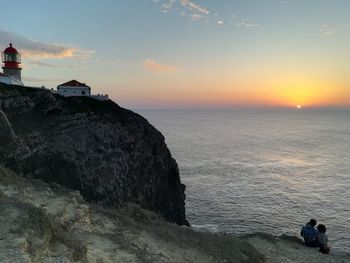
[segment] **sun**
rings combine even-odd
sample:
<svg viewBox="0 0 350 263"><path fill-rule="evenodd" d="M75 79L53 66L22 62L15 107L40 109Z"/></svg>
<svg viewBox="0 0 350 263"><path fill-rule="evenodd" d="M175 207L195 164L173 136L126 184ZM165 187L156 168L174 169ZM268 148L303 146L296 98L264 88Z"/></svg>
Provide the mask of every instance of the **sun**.
<svg viewBox="0 0 350 263"><path fill-rule="evenodd" d="M301 109L303 107L301 105L297 105L296 107L297 109Z"/></svg>

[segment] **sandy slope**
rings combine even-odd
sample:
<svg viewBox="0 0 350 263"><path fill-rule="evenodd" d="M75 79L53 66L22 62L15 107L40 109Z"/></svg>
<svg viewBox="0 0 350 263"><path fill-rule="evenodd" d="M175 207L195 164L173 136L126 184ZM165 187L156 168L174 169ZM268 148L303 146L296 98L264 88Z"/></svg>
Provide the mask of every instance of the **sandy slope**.
<svg viewBox="0 0 350 263"><path fill-rule="evenodd" d="M266 262L273 263L281 263L279 262L288 263L304 263L313 263L350 262L350 255L335 253L337 252L333 252L329 255L324 255L318 252L318 248L310 248L306 247L300 239L296 237L284 236L278 237L274 237L270 235L266 234L255 234L244 237L244 240L249 242L251 244L261 253L265 256Z"/></svg>
<svg viewBox="0 0 350 263"><path fill-rule="evenodd" d="M180 227L167 223L158 216L132 205L123 209L106 209L96 204L92 205L84 201L78 192L66 189L54 184L49 185L37 180L29 180L18 177L0 167L0 262L18 263L27 262L44 263L87 262L96 263L131 262L265 262L350 262L350 257L340 256L324 256L315 251L304 247L300 242L293 239L277 238L263 234L259 234L240 238L229 235L221 235L194 231L187 227Z"/></svg>
<svg viewBox="0 0 350 263"><path fill-rule="evenodd" d="M7 176L8 171L0 170L0 262L87 262L100 263L123 262L263 262L262 257L250 244L243 242L237 237L196 232L187 227L180 227L167 223L163 219L156 215L131 205L127 208L121 209L106 209L99 206L86 203L78 192L69 190L57 185L48 185L38 181L28 180L14 176Z"/></svg>

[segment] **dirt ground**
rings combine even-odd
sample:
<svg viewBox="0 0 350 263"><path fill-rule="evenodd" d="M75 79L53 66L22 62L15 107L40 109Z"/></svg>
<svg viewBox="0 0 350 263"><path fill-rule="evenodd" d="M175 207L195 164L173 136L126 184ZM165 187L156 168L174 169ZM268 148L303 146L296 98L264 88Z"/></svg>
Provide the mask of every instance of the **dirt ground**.
<svg viewBox="0 0 350 263"><path fill-rule="evenodd" d="M259 234L242 237L236 237L231 235L200 232L195 231L187 227L180 227L166 222L157 215L130 204L121 209L103 207L98 204L92 204L84 201L79 192L66 189L56 184L45 184L38 180L30 180L18 177L0 166L0 262L19 263L35 262L56 263L81 262L97 263L158 262L256 262L350 262L350 255L323 255L314 250L305 247L297 238L283 237L278 238L264 234Z"/></svg>

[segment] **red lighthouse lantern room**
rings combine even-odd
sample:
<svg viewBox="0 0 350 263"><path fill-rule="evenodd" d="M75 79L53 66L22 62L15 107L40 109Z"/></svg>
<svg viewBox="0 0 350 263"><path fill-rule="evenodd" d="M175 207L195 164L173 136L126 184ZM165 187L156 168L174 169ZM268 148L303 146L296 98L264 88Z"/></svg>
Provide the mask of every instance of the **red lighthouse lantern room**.
<svg viewBox="0 0 350 263"><path fill-rule="evenodd" d="M15 78L21 81L21 71L22 69L20 63L21 65L21 54L12 46L11 42L8 47L2 52L2 61L4 64L2 68L5 75Z"/></svg>

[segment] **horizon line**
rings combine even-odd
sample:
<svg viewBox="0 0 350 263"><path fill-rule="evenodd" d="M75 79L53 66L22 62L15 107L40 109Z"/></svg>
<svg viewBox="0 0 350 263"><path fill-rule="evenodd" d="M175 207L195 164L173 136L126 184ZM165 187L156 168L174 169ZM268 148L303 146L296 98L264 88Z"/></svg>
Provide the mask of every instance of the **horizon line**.
<svg viewBox="0 0 350 263"><path fill-rule="evenodd" d="M325 110L350 110L350 105L348 106L305 106L301 108L297 108L297 106L242 106L232 106L222 107L218 106L206 107L191 106L185 107L187 106L181 107L146 107L128 107L129 109L136 110L281 110L302 111Z"/></svg>

